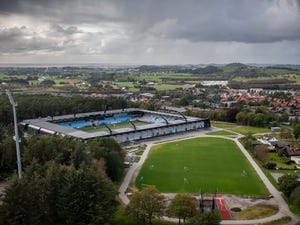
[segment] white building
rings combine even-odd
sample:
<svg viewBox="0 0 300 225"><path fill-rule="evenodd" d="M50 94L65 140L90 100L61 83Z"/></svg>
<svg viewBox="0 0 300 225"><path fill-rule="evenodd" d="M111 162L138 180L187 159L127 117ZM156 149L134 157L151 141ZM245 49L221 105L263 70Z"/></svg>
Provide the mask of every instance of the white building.
<svg viewBox="0 0 300 225"><path fill-rule="evenodd" d="M299 170L300 166L300 156L291 156L291 160L295 162L296 164L296 168L298 168Z"/></svg>

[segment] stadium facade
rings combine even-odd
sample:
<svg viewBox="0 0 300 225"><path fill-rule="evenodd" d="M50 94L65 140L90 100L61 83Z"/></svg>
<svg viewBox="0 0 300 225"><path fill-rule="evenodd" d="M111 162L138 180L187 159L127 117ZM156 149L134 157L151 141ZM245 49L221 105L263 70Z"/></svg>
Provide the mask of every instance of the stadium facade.
<svg viewBox="0 0 300 225"><path fill-rule="evenodd" d="M20 123L26 130L30 128L37 134L53 134L78 138L84 140L100 137L111 137L115 139L119 142L126 142L168 135L184 132L197 130L210 127L210 123L209 119L198 118L185 116L179 113L175 114L132 108L127 109L93 112L67 115L33 119L25 120ZM118 128L118 124L123 123L123 126ZM124 123L128 125L124 127ZM84 129L90 129L87 131Z"/></svg>

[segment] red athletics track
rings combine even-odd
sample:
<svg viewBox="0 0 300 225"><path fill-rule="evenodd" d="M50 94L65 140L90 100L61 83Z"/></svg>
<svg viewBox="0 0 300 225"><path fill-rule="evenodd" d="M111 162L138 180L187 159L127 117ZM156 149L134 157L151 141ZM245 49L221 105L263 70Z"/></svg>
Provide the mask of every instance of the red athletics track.
<svg viewBox="0 0 300 225"><path fill-rule="evenodd" d="M217 194L216 197L216 204L219 211L222 219L225 220L230 220L231 218L231 216L224 199L222 195L221 194Z"/></svg>

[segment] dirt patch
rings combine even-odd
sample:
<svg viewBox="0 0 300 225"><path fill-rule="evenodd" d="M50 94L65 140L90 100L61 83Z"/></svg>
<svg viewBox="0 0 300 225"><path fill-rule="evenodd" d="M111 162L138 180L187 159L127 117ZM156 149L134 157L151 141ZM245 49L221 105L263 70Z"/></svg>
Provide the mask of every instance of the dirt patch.
<svg viewBox="0 0 300 225"><path fill-rule="evenodd" d="M249 217L250 218L258 218L258 217L262 218L267 217L270 215L276 214L278 210L278 206L273 198L269 199L261 198L243 197L232 195L224 195L224 197L229 209L235 209L239 208L242 212L238 212L231 210L231 212L233 219L245 219Z"/></svg>
<svg viewBox="0 0 300 225"><path fill-rule="evenodd" d="M242 210L247 208L251 206L260 205L258 204L271 205L276 205L276 201L272 198L268 199L262 198L243 197L234 195L223 195L224 199L225 199L226 203L230 209L236 207L241 208Z"/></svg>
<svg viewBox="0 0 300 225"><path fill-rule="evenodd" d="M242 220L247 220L263 218L268 217L277 213L279 208L273 205L268 205L260 204L258 205L249 207L240 212L236 213L235 214L235 219Z"/></svg>

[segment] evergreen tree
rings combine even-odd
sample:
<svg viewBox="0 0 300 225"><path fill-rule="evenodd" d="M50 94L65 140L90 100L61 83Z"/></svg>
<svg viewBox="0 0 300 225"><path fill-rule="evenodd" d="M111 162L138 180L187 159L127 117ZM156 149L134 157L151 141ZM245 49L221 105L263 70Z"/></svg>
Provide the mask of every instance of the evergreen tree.
<svg viewBox="0 0 300 225"><path fill-rule="evenodd" d="M77 170L73 167L59 165L52 161L42 165L35 160L26 170L21 179L14 178L11 183L6 189L2 205L0 205L0 225L38 225L42 224L49 225L55 224L64 225L74 225L78 224L82 225L93 224L106 224L115 209L117 203L115 199L116 191L111 181L103 174L97 172L93 169L89 167L80 168Z"/></svg>

